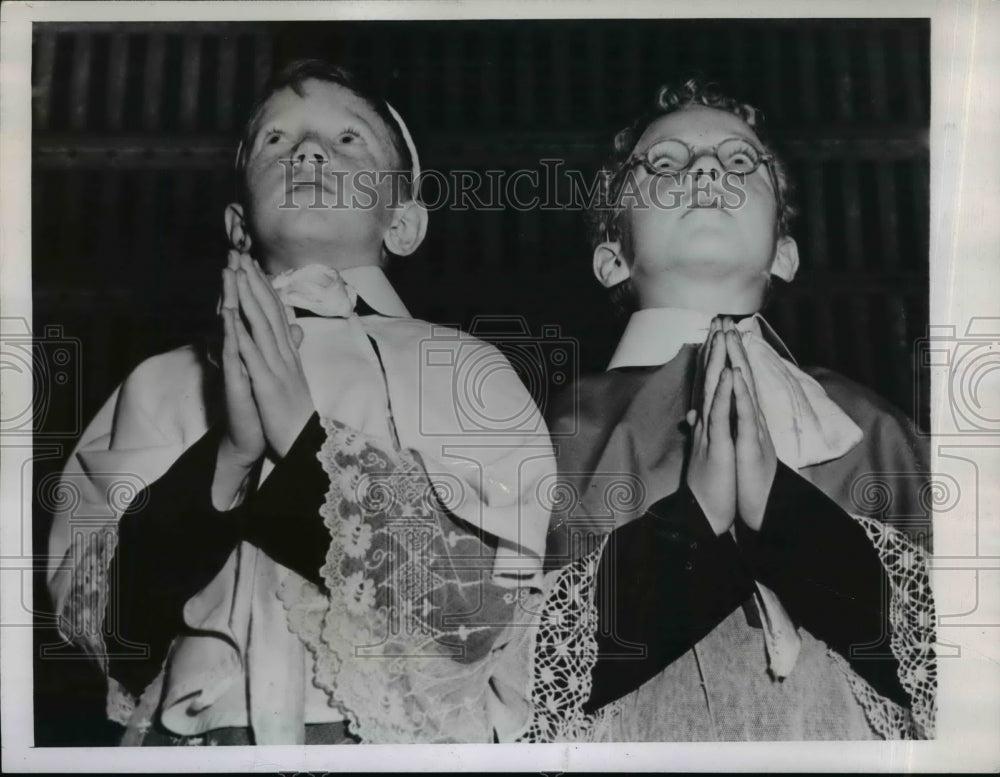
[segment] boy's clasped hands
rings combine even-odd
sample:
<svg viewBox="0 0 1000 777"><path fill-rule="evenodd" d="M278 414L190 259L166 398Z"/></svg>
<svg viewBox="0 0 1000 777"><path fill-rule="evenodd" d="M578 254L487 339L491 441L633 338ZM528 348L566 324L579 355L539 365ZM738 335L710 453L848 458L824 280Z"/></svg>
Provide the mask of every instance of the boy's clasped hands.
<svg viewBox="0 0 1000 777"><path fill-rule="evenodd" d="M223 298L221 311L224 334L222 361L226 410L226 431L220 444L218 469L229 469L245 475L268 449L279 459L286 454L315 410L298 351L303 336L302 329L289 321L291 313L280 300L258 264L246 254L231 249L223 276ZM217 506L232 499L231 488L215 493ZM249 332L243 321L244 317L249 325Z"/></svg>
<svg viewBox="0 0 1000 777"><path fill-rule="evenodd" d="M699 357L702 375L701 410L691 409L686 420L693 430L686 474L686 483L718 536L730 530L737 516L752 530L760 529L777 466L776 454L767 425L758 400L756 386L739 331L730 319L717 317L711 324L708 337Z"/></svg>

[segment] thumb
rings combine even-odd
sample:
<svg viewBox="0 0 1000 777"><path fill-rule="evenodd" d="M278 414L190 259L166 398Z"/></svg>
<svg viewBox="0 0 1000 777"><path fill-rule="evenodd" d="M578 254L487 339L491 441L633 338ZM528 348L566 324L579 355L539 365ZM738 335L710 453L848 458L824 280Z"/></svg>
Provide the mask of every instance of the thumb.
<svg viewBox="0 0 1000 777"><path fill-rule="evenodd" d="M290 331L292 342L295 348L299 348L304 338L304 333L301 327L296 324L292 324L289 329Z"/></svg>

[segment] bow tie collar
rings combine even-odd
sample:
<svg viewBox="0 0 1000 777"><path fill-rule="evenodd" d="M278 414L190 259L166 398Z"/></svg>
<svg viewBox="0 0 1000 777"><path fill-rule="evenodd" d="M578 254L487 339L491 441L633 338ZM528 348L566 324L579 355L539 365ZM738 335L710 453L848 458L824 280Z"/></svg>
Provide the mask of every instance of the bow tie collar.
<svg viewBox="0 0 1000 777"><path fill-rule="evenodd" d="M271 282L281 302L289 308L298 309L318 316L345 318L354 314L358 299L358 292L346 282L338 270L321 265L311 265L306 267L285 271L271 278Z"/></svg>
<svg viewBox="0 0 1000 777"><path fill-rule="evenodd" d="M861 441L863 432L827 395L819 383L777 352L764 337L761 324L769 330L759 313L736 322L736 329L740 332L757 388L757 394L779 459L796 469L839 458ZM651 308L639 311L632 316L608 369L632 366L657 366L671 361L685 344L705 344L713 315L702 312L672 308Z"/></svg>

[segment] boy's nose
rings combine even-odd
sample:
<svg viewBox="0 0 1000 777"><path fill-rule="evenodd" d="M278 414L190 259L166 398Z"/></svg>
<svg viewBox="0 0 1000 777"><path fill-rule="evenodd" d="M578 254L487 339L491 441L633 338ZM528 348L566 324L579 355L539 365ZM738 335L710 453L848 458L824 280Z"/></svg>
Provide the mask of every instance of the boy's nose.
<svg viewBox="0 0 1000 777"><path fill-rule="evenodd" d="M721 174L723 170L722 165L715 153L705 152L696 157L692 162L689 171L694 176L707 176L715 181Z"/></svg>
<svg viewBox="0 0 1000 777"><path fill-rule="evenodd" d="M292 159L294 164L302 164L308 161L313 164L324 164L327 160L327 155L321 145L314 138L304 138L292 151Z"/></svg>

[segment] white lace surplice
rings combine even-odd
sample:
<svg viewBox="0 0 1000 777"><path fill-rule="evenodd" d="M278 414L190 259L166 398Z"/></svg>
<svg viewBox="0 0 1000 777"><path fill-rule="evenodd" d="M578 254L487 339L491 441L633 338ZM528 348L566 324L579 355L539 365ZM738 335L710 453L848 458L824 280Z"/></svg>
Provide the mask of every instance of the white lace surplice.
<svg viewBox="0 0 1000 777"><path fill-rule="evenodd" d="M521 584L536 585L548 516L535 497L536 484L553 473L553 461L545 427L516 375L496 349L462 334L403 317L375 316L304 320L303 365L328 438L318 455L331 481L322 514L332 538L322 575L329 592L322 591L244 542L211 584L186 604L184 620L201 634L174 641L169 668L135 701L110 679L109 716L130 726L124 743L137 742L153 714L162 706L164 724L179 734L194 735L220 726L251 725L258 744L302 742L304 723L348 718L356 734L371 742L490 741L495 734L511 737L527 725L526 630L511 623L525 616L517 602ZM202 400L209 366L190 347L151 359L137 369L91 424L66 469L63 482L75 486L82 500L57 514L50 551L65 561L50 571L50 584L66 634L85 646L107 669L101 627L107 594L106 571L114 548L116 520L128 503L108 507L114 473L132 472L139 483L155 481L218 417ZM468 428L455 413L455 370L470 348L500 367L482 394L487 418L512 418L530 407L529 421L498 444L489 429ZM453 355L451 369L426 369L424 343ZM501 539L507 558L496 558L469 527ZM83 526L74 519L82 511L104 517ZM469 525L462 525L441 509L441 504Z"/></svg>

